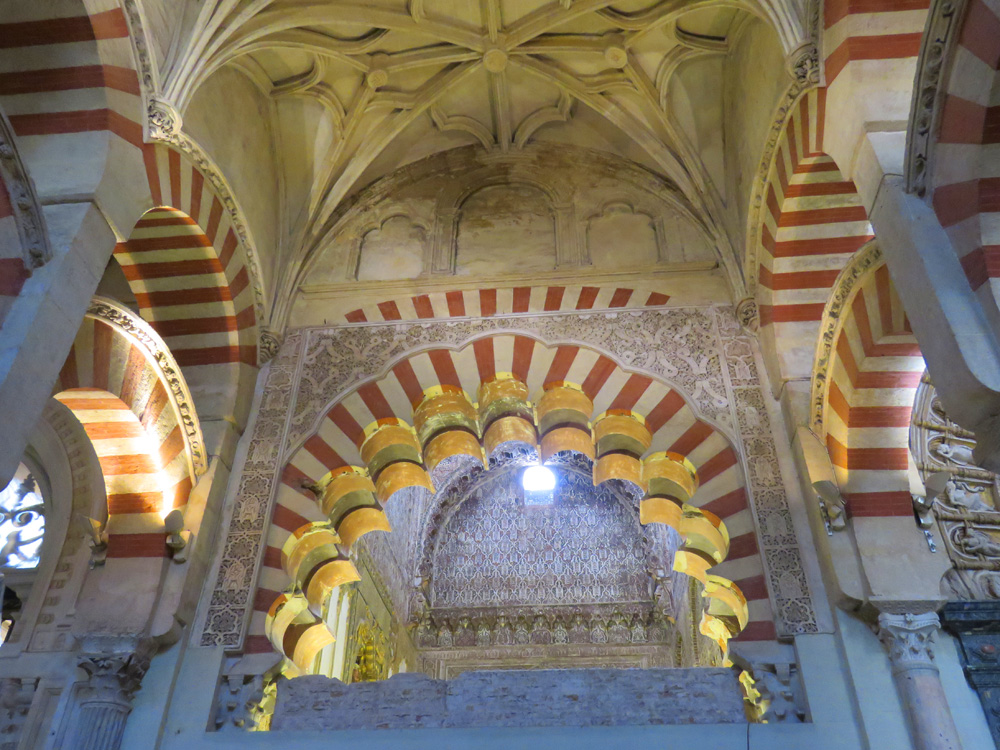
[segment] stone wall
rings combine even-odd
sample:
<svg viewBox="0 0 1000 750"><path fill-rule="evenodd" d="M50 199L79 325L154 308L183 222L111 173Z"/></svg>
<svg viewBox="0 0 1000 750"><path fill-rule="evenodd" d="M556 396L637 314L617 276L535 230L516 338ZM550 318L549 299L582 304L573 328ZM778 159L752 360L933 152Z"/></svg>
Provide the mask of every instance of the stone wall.
<svg viewBox="0 0 1000 750"><path fill-rule="evenodd" d="M397 675L386 681L350 684L319 676L305 676L280 684L271 730L331 730L420 728L633 726L672 724L728 724L746 722L740 690L734 671L724 669L569 669L565 670L489 671L466 673L450 680L438 680L416 673Z"/></svg>

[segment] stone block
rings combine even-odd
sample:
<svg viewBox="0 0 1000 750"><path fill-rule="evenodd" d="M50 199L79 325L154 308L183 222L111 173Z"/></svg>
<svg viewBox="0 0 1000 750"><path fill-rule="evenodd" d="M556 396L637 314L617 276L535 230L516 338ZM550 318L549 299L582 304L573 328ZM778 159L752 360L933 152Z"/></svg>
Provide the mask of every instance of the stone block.
<svg viewBox="0 0 1000 750"><path fill-rule="evenodd" d="M438 728L641 726L700 724L732 724L746 722L738 681L730 669L690 669L582 669L489 671L467 672L451 680L436 680L421 674L401 674L381 682L347 684L326 677L308 676L280 683L272 730L315 730Z"/></svg>

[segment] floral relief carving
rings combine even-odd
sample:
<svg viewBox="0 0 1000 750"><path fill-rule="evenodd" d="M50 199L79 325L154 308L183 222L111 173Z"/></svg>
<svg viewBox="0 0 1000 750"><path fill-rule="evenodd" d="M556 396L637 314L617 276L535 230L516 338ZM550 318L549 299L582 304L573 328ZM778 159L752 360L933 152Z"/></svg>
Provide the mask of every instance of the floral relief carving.
<svg viewBox="0 0 1000 750"><path fill-rule="evenodd" d="M755 341L740 326L731 307L654 309L620 312L549 314L424 323L411 321L296 330L289 333L269 368L243 471L232 505L227 540L199 642L239 649L251 608L253 591L274 495L283 465L313 431L330 405L366 380L381 376L400 358L429 348L460 348L477 338L494 333L517 333L534 337L546 344L579 344L602 352L630 370L646 373L679 388L699 415L732 436L745 461L753 465L748 487L780 635L817 631L816 618L792 525L758 373ZM411 613L422 610L420 578L427 573L426 566L418 565L408 608ZM404 579L404 567L387 573L380 561L379 567L391 591ZM410 551L396 549L392 553L400 564L409 559ZM375 559L385 555L373 546L365 553ZM666 590L657 596L671 597Z"/></svg>

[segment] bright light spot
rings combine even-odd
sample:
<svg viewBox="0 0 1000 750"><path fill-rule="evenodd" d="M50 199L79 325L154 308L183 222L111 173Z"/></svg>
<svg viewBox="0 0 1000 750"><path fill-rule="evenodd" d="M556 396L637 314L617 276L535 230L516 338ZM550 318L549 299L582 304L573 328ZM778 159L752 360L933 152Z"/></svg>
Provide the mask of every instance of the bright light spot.
<svg viewBox="0 0 1000 750"><path fill-rule="evenodd" d="M522 479L522 485L525 491L530 492L551 492L555 487L556 479L554 474L551 470L544 466L539 465L530 466L523 472Z"/></svg>

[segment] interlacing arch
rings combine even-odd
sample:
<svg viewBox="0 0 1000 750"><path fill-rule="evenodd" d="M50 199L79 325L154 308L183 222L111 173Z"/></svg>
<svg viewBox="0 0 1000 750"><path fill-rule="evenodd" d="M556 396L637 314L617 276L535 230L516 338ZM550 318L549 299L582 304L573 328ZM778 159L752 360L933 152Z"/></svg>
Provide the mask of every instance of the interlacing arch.
<svg viewBox="0 0 1000 750"><path fill-rule="evenodd" d="M548 346L526 335L502 334L476 340L459 350L429 350L399 360L383 378L365 383L336 401L321 419L313 435L291 453L276 499L247 647L249 652L278 648L303 671L309 671L314 657L330 640L322 620L325 597L336 586L357 576L346 551L367 531L391 529L384 510L398 490L415 487L431 493L454 472L479 462L483 467L497 450L512 443L539 450L543 459L562 451L575 451L593 460L595 483L616 479L633 483L642 499L639 521L664 523L676 529L686 541L676 557L676 568L703 582L708 600L703 630L722 645L742 630L744 639L771 639L775 632L740 461L726 436L696 415L678 391L645 375L627 372L605 355L579 346Z"/></svg>
<svg viewBox="0 0 1000 750"><path fill-rule="evenodd" d="M909 439L911 413L918 387L926 366L878 247L874 243L861 252L845 270L836 295L828 308L817 360L821 365L814 380L813 428L826 444L848 513L854 517L913 516L910 476Z"/></svg>
<svg viewBox="0 0 1000 750"><path fill-rule="evenodd" d="M197 477L206 470L205 450L199 423L181 372L160 338L133 313L109 300L96 298L83 322L55 387L55 398L70 409L83 426L94 447L103 472L108 504L108 558L166 557L168 552L163 531L163 518L173 509L184 507Z"/></svg>

